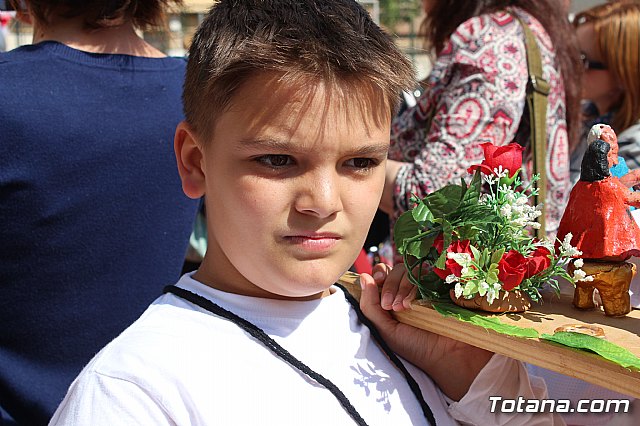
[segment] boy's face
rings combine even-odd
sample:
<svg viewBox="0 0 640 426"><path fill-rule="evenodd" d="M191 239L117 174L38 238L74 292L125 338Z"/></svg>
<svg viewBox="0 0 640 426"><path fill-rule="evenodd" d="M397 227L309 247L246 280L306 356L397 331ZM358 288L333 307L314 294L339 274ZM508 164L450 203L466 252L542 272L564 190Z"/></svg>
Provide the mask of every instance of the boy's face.
<svg viewBox="0 0 640 426"><path fill-rule="evenodd" d="M212 140L204 141L203 148L188 148L197 137L188 130L181 131L186 142L179 147L181 128L177 131L176 146L179 163L194 164L193 174L180 167L184 190L191 196L206 194L207 219L209 240L207 254L195 278L215 288L235 293L268 298L318 298L353 262L362 246L381 197L390 132L388 106L354 89L346 96L339 87L328 87L324 82L308 83L300 90L284 87L273 74L264 73L246 82L236 93L230 108L216 120Z"/></svg>

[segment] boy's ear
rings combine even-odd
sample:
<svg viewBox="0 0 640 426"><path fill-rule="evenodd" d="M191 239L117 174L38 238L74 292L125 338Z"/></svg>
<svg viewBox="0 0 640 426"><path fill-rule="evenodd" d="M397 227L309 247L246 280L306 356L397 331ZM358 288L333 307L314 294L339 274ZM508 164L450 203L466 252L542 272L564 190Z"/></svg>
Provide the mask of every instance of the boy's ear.
<svg viewBox="0 0 640 426"><path fill-rule="evenodd" d="M174 141L174 147L178 169L182 182L183 191L189 198L196 199L202 197L205 193L205 175L203 169L203 152L196 140L196 135L188 124L184 120L177 126Z"/></svg>

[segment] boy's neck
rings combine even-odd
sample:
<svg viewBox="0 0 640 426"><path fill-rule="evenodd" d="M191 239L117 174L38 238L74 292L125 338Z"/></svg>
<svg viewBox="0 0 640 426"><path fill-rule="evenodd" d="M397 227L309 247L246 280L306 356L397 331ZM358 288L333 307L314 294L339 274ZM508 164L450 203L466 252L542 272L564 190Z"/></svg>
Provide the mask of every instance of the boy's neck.
<svg viewBox="0 0 640 426"><path fill-rule="evenodd" d="M45 25L35 22L34 27L33 44L45 41L55 41L85 52L113 54L123 54L135 56L158 58L167 56L149 44L138 35L132 22L128 20L119 26L94 29L86 29L82 18L66 18L54 17L51 23Z"/></svg>
<svg viewBox="0 0 640 426"><path fill-rule="evenodd" d="M245 281L246 285L235 285L216 278L218 274L213 274L208 269L204 261L201 266L191 277L201 283L217 290L229 293L252 297L281 300L298 301L305 301L319 299L330 295L334 292L330 287L322 292L307 296L301 297L290 297L272 293L250 283L243 277L238 277L238 281Z"/></svg>

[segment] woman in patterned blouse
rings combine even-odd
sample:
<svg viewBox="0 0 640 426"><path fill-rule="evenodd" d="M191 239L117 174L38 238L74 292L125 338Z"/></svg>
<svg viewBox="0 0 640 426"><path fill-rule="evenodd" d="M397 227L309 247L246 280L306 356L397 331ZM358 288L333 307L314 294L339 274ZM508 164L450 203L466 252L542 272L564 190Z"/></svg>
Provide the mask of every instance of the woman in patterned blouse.
<svg viewBox="0 0 640 426"><path fill-rule="evenodd" d="M406 110L394 119L391 132L391 145L387 167L387 178L380 208L394 219L411 207L411 194L421 197L467 175L468 166L481 162L484 153L479 144L486 142L502 146L514 141L528 148L530 137L530 124L525 102L528 74L523 29L515 16L519 17L528 25L535 36L542 58L543 76L550 86L547 111L547 175L546 224L548 233L554 236L570 190L569 169L569 155L574 146L579 125L579 84L582 67L571 27L567 19L567 3L554 0L480 0L472 2L464 0L423 0L423 7L427 14L421 27L428 46L437 55L431 72L424 82L427 87L415 106ZM525 169L531 172L530 149L525 149Z"/></svg>

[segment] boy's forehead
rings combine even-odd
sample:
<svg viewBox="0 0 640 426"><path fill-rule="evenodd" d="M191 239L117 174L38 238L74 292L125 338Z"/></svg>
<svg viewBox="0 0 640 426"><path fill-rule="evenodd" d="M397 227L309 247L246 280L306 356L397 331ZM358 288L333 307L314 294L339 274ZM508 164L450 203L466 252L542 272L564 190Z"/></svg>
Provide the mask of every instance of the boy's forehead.
<svg viewBox="0 0 640 426"><path fill-rule="evenodd" d="M261 72L246 81L236 92L230 102L228 111L243 111L248 125L260 126L278 123L287 126L292 126L308 117L312 117L321 123L329 119L339 120L345 125L354 125L364 122L377 127L386 127L390 122L391 109L388 101L381 90L376 90L357 80L328 80L307 75L289 76L275 73Z"/></svg>
<svg viewBox="0 0 640 426"><path fill-rule="evenodd" d="M355 87L329 83L318 79L292 83L277 76L264 74L247 82L236 91L227 110L220 115L214 125L211 143L215 145L224 144L228 149L236 150L272 148L290 149L345 149L349 145L353 150L357 145L376 144L380 150L388 149L390 126L390 110L381 96L367 95L357 91Z"/></svg>

